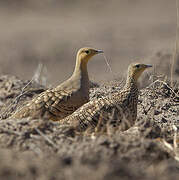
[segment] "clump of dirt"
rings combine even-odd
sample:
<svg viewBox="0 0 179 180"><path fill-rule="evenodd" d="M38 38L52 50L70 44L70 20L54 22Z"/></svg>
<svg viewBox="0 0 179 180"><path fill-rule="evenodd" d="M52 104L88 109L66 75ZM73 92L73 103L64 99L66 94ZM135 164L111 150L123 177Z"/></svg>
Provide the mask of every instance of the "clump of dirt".
<svg viewBox="0 0 179 180"><path fill-rule="evenodd" d="M173 126L174 124L177 128L179 133L179 92L178 85L177 85L172 89L169 84L165 82L160 80L156 80L153 84L141 91L141 93L139 97L138 112L138 119L143 119L149 117L152 119L153 123L157 123L164 131L165 129L165 135L173 135Z"/></svg>
<svg viewBox="0 0 179 180"><path fill-rule="evenodd" d="M32 99L33 96L38 94L42 92L46 89L45 87L33 81L27 80L22 80L16 77L17 76L4 75L2 76L0 76L0 109L1 118L4 119L8 117L16 110L18 104L18 106L19 106L23 104L25 102L31 99Z"/></svg>
<svg viewBox="0 0 179 180"><path fill-rule="evenodd" d="M61 126L57 123L46 120L29 120L28 118L20 120L10 119L4 119L0 121L0 179L54 179L122 179L126 180L131 179L168 179L177 179L179 173L177 157L179 151L177 147L179 132L173 129L173 125L179 128L179 100L178 95L179 89L177 85L173 90L166 82L157 81L146 88L141 90L138 107L138 118L135 125L126 131L117 133L110 136L104 134L100 135L77 135L67 127ZM111 83L92 88L90 98L96 98L108 94L112 91L120 90L120 82L116 83ZM13 102L14 98L20 94L25 83L16 79L17 84L9 88L8 92L14 93L14 96L1 95L3 109L7 108L5 101ZM33 91L33 95L24 94L21 102L31 99L34 95L39 93L39 91ZM40 86L31 86L35 89L44 89ZM0 92L3 91L4 86L0 86ZM3 80L8 82L12 77ZM176 141L173 142L174 136Z"/></svg>

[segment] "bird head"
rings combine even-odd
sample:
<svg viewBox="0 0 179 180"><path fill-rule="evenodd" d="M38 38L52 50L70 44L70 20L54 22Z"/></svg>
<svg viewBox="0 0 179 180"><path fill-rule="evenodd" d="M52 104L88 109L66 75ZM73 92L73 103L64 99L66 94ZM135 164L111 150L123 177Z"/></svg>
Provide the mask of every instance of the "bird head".
<svg viewBox="0 0 179 180"><path fill-rule="evenodd" d="M136 63L129 65L128 72L129 77L135 80L136 82L138 79L144 71L148 68L152 67L152 65L143 64L139 63Z"/></svg>
<svg viewBox="0 0 179 180"><path fill-rule="evenodd" d="M85 63L86 64L90 58L97 54L102 53L104 52L101 50L97 50L92 48L86 47L85 48L81 48L78 52L77 54L77 58L80 62L81 63Z"/></svg>

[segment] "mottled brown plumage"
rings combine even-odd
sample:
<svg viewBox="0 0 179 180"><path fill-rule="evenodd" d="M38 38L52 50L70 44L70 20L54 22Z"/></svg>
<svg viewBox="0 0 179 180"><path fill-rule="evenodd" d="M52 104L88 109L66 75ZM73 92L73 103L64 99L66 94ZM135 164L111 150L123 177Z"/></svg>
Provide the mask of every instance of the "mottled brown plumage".
<svg viewBox="0 0 179 180"><path fill-rule="evenodd" d="M136 63L130 65L128 69L128 74L126 84L123 89L119 92L114 93L109 96L91 101L85 104L72 114L64 119L60 122L64 124L66 123L71 125L78 131L83 131L87 129L94 129L97 131L101 131L101 130L105 131L107 126L111 134L115 129L125 130L132 126L136 120L137 114L138 91L138 87L137 82L138 79L142 73L146 68L151 67L151 65L148 65ZM108 126L105 125L108 124Z"/></svg>
<svg viewBox="0 0 179 180"><path fill-rule="evenodd" d="M58 86L52 89L50 89L42 93L36 97L25 106L13 114L11 118L23 118L28 117L35 118L44 117L55 121L60 120L64 118L72 113L81 106L89 101L89 81L87 69L87 64L89 59L96 54L102 53L103 51L90 48L83 48L78 51L76 59L76 64L75 69L71 77L67 80Z"/></svg>

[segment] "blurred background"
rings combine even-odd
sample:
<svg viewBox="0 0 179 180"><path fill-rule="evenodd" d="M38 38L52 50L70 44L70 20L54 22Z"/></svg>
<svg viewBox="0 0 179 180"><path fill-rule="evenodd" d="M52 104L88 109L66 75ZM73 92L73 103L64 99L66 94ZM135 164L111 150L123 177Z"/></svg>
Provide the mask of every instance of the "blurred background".
<svg viewBox="0 0 179 180"><path fill-rule="evenodd" d="M83 46L90 46L95 48L104 50L106 56L113 71L113 73L110 72L105 63L103 55L96 55L89 63L89 71L90 79L97 82L103 82L107 80L113 79L124 74L129 63L135 61L139 61L148 63L152 63L164 70L162 73L169 73L171 59L175 44L176 34L176 4L175 0L96 0L4 0L0 0L0 74L9 74L16 75L22 79L31 79L39 64L42 63L45 67L43 72L47 79L47 83L54 86L63 81L71 75L75 64L76 51ZM178 77L178 73L177 59L174 71L176 80Z"/></svg>

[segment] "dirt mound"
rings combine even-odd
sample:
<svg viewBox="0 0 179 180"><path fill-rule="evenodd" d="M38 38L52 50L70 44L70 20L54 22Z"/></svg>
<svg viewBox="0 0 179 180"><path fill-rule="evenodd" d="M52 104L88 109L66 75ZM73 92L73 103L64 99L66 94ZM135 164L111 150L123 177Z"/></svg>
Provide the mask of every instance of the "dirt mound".
<svg viewBox="0 0 179 180"><path fill-rule="evenodd" d="M33 96L38 94L42 92L46 89L45 87L33 81L27 80L22 80L16 77L17 76L4 75L2 76L0 76L0 105L1 111L0 109L0 114L2 114L1 118L4 119L8 117L12 112L16 110L18 104L18 106L19 106L23 104L23 102L25 102L31 99L32 99Z"/></svg>
<svg viewBox="0 0 179 180"><path fill-rule="evenodd" d="M179 132L172 127L179 127L179 101L178 94L179 90L177 85L173 90L167 83L161 81L157 81L148 87L142 90L139 97L138 112L138 117L135 126L124 132L119 132L111 136L103 135L98 135L80 136L75 134L67 127L61 126L57 123L51 122L44 120L32 120L24 119L20 120L6 119L0 121L0 179L54 179L122 179L126 180L131 179L172 179L176 179L179 175L178 162L177 160L178 150L177 146ZM1 94L2 108L7 108L5 102L9 101L13 104L13 99L20 94L25 83L13 77L7 77L2 82L15 81L15 85L11 86L7 92L15 93L13 96L3 95ZM111 87L111 83L98 87L91 88L91 98L95 98L108 94L112 91L120 90L119 83L115 82ZM39 91L33 91L33 95L30 96L29 93L24 93L22 99L20 98L21 103L39 93ZM36 84L38 86L29 85L34 89L44 89ZM0 92L3 92L4 85L1 85Z"/></svg>

